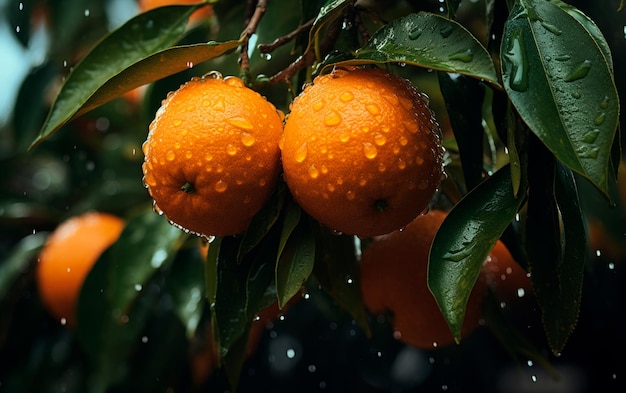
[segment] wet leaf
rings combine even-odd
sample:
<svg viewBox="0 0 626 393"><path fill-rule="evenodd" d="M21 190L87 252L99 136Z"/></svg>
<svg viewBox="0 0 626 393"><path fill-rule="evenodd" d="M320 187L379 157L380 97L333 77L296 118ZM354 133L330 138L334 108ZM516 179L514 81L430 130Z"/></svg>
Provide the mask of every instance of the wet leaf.
<svg viewBox="0 0 626 393"><path fill-rule="evenodd" d="M309 225L307 220L300 221L300 208L293 203L288 210L284 222L283 232L281 236L278 259L276 263L276 287L279 307L282 308L293 296L297 294L310 275L313 270L315 258L315 239Z"/></svg>
<svg viewBox="0 0 626 393"><path fill-rule="evenodd" d="M165 290L172 298L173 307L173 311L185 328L187 338L191 340L195 333L201 318L206 300L205 295L205 287L203 277L203 271L204 267L199 255L196 251L193 256L175 262L169 270Z"/></svg>
<svg viewBox="0 0 626 393"><path fill-rule="evenodd" d="M460 75L438 72L438 78L440 87L458 147L466 186L469 191L482 181L483 165L483 147L484 133L482 112L483 100L485 95L484 88L477 80ZM469 102L466 97L473 97Z"/></svg>
<svg viewBox="0 0 626 393"><path fill-rule="evenodd" d="M129 21L106 37L92 49L67 77L51 108L47 118L31 148L35 146L55 132L63 125L73 118L81 115L135 88L173 74L220 55L238 45L240 41L231 41L223 43L208 42L210 43L172 47L183 35L189 14L195 10L196 6L170 6L155 9L139 15Z"/></svg>
<svg viewBox="0 0 626 393"><path fill-rule="evenodd" d="M439 229L433 241L429 257L428 284L456 340L460 340L466 305L483 264L496 242L514 218L524 199L524 195L514 196L509 169L507 165L499 170L469 193L451 210Z"/></svg>
<svg viewBox="0 0 626 393"><path fill-rule="evenodd" d="M476 38L458 23L435 14L421 12L396 19L376 32L362 48L356 51L354 60L338 63L346 64L397 62L442 71L461 74L487 81L495 86L499 86L495 67L488 52Z"/></svg>
<svg viewBox="0 0 626 393"><path fill-rule="evenodd" d="M47 234L42 234L38 233L24 237L17 244L13 246L9 254L3 257L3 261L0 264L0 303L4 299L19 276L25 273L29 265L33 262L33 258L40 252L47 238Z"/></svg>
<svg viewBox="0 0 626 393"><path fill-rule="evenodd" d="M534 291L541 310L543 323L550 346L554 353L559 353L565 345L577 322L580 305L585 260L587 255L585 230L578 199L578 193L571 170L556 162L550 162L549 153L534 149L533 154L535 159L529 163L530 176L528 214L526 225L526 247Z"/></svg>
<svg viewBox="0 0 626 393"><path fill-rule="evenodd" d="M139 335L147 320L151 306L161 290L149 281L158 270L167 266L172 260L185 234L160 216L149 210L129 220L118 241L105 251L87 276L79 296L77 310L77 336L84 350L97 366L97 376L107 387L125 376L125 360L128 349L139 343Z"/></svg>
<svg viewBox="0 0 626 393"><path fill-rule="evenodd" d="M446 7L447 13L447 17L450 19L455 19L456 15L456 13L458 10L461 0L445 0Z"/></svg>
<svg viewBox="0 0 626 393"><path fill-rule="evenodd" d="M351 236L337 235L322 227L316 227L315 231L316 241L314 277L322 287L343 309L347 311L369 338L371 333L368 321L368 316L361 296L359 268L355 248L355 238Z"/></svg>
<svg viewBox="0 0 626 393"><path fill-rule="evenodd" d="M327 0L325 4L320 8L319 12L314 21L311 29L309 33L309 42L307 52L311 46L316 46L319 33L324 25L340 17L345 7L347 7L354 2L351 0Z"/></svg>
<svg viewBox="0 0 626 393"><path fill-rule="evenodd" d="M618 97L611 70L609 53L604 40L594 23L571 7L563 8L557 2L530 0L517 1L505 26L501 50L503 82L507 93L523 120L559 160L574 171L589 179L598 188L607 195L607 178L610 152L617 128L619 105Z"/></svg>

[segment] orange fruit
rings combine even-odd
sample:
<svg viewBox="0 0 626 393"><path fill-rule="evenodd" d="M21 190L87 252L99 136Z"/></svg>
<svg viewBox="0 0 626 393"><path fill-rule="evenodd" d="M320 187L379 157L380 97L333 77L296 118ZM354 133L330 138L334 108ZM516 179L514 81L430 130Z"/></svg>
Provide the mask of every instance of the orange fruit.
<svg viewBox="0 0 626 393"><path fill-rule="evenodd" d="M138 0L138 5L141 12L145 12L152 9L159 7L171 5L186 5L197 4L201 2L201 0ZM192 13L189 19L189 23L193 24L201 22L205 20L213 15L213 9L211 5L200 8Z"/></svg>
<svg viewBox="0 0 626 393"><path fill-rule="evenodd" d="M234 77L222 78L214 72L205 77L192 79L166 98L150 126L150 131L142 149L145 156L143 166L144 182L155 203L155 210L166 215L172 223L186 230L206 237L235 235L244 231L252 218L267 200L276 184L280 170L280 153L278 144L283 128L282 117L273 105L256 92L246 87L241 79Z"/></svg>
<svg viewBox="0 0 626 393"><path fill-rule="evenodd" d="M103 213L93 212L71 218L60 224L50 236L40 254L36 272L38 290L42 301L47 310L55 317L71 326L76 322L76 307L80 290L87 275L103 251L117 240L124 227L124 221L118 217Z"/></svg>
<svg viewBox="0 0 626 393"><path fill-rule="evenodd" d="M426 208L433 196L443 174L443 151L441 144L439 127L423 95L408 81L379 68L351 68L337 70L330 74L319 76L293 102L281 142L283 168L286 182L294 197L304 210L315 219L336 231L365 237L388 233L405 226Z"/></svg>
<svg viewBox="0 0 626 393"><path fill-rule="evenodd" d="M502 241L497 241L494 247L482 267L479 279L485 282L494 292L499 300L507 302L513 301L519 298L532 295L532 286L530 278L527 273L514 259Z"/></svg>
<svg viewBox="0 0 626 393"><path fill-rule="evenodd" d="M382 314L390 312L395 337L408 344L423 349L431 349L451 344L455 340L434 298L427 285L427 272L429 251L433 238L447 214L441 211L434 210L426 214L419 216L402 230L378 237L363 251L360 264L361 278L361 291L365 305L372 314ZM481 304L487 292L486 283L478 280L468 301L462 332L464 338L479 326L482 315Z"/></svg>

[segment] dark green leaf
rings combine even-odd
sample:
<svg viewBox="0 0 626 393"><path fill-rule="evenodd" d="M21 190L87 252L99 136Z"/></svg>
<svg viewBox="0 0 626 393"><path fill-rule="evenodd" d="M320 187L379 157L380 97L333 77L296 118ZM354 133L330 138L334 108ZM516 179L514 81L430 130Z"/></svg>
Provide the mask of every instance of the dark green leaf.
<svg viewBox="0 0 626 393"><path fill-rule="evenodd" d="M277 221L284 204L286 189L285 183L279 182L278 186L270 199L258 213L253 218L248 228L243 236L238 253L238 261L241 262L242 258L259 244Z"/></svg>
<svg viewBox="0 0 626 393"><path fill-rule="evenodd" d="M216 237L209 245L207 256L205 263L205 284L206 298L212 308L214 306L216 299L218 281L217 270L219 257L220 255L222 239L221 237Z"/></svg>
<svg viewBox="0 0 626 393"><path fill-rule="evenodd" d="M74 117L81 115L135 88L188 68L196 64L220 55L238 45L238 41L227 42L222 44L212 43L172 47L180 38L185 28L188 16L197 7L183 6L169 6L155 9L135 17L101 41L73 70L68 76L51 109L38 137L30 147L34 147Z"/></svg>
<svg viewBox="0 0 626 393"><path fill-rule="evenodd" d="M195 333L203 313L203 306L206 301L205 295L205 287L203 277L203 264L198 252L194 252L192 257L176 261L169 270L165 291L171 296L173 303L173 311L185 328L186 332L187 338L191 339Z"/></svg>
<svg viewBox="0 0 626 393"><path fill-rule="evenodd" d="M450 19L455 19L457 10L458 10L461 0L446 0L447 17Z"/></svg>
<svg viewBox="0 0 626 393"><path fill-rule="evenodd" d="M488 52L474 36L458 23L435 14L421 12L396 19L375 33L363 47L356 52L354 60L341 63L346 64L394 62L414 65L426 68L467 75L474 78L485 80L494 85L499 86L495 67Z"/></svg>
<svg viewBox="0 0 626 393"><path fill-rule="evenodd" d="M482 266L494 245L514 218L524 199L524 195L514 196L510 173L508 166L502 168L465 196L450 212L439 229L432 243L429 259L428 284L456 340L460 340L466 305Z"/></svg>
<svg viewBox="0 0 626 393"><path fill-rule="evenodd" d="M439 72L438 77L440 87L449 116L451 124L458 147L464 175L466 187L469 191L481 182L483 170L483 140L484 134L482 110L484 94L484 88L477 80L460 75L455 75ZM469 101L467 97L473 97Z"/></svg>
<svg viewBox="0 0 626 393"><path fill-rule="evenodd" d="M280 249L280 253L276 265L276 277L275 281L279 307L282 308L292 297L298 293L312 272L315 260L315 239L307 221L305 220L294 228L287 240L286 244ZM285 221L286 227L289 220L289 211ZM299 208L295 205L291 205L297 207L298 212L296 216L300 217ZM295 208L289 210L295 210Z"/></svg>
<svg viewBox="0 0 626 393"><path fill-rule="evenodd" d="M127 224L116 243L104 252L88 275L80 293L77 310L77 336L84 350L97 366L96 373L105 385L112 384L121 379L126 371L124 362L128 349L140 342L138 337L146 322L151 306L159 292L159 288L151 284L150 280L157 270L171 262L181 242L184 233L150 210L130 220Z"/></svg>
<svg viewBox="0 0 626 393"><path fill-rule="evenodd" d="M620 3L618 8L617 11L620 12L625 8L626 8L626 0L620 0Z"/></svg>
<svg viewBox="0 0 626 393"><path fill-rule="evenodd" d="M11 250L10 254L6 256L0 265L0 303L10 290L12 286L20 275L24 274L34 257L39 253L47 238L47 234L34 234L25 237L18 242Z"/></svg>
<svg viewBox="0 0 626 393"><path fill-rule="evenodd" d="M343 309L347 311L368 337L371 335L367 313L361 295L359 269L355 246L355 236L337 235L322 227L317 227L315 231L316 241L314 276L321 286Z"/></svg>
<svg viewBox="0 0 626 393"><path fill-rule="evenodd" d="M318 38L318 34L324 25L340 17L344 8L353 3L353 0L327 0L325 4L321 8L313 23L312 27L309 33L309 44L307 50L308 51L311 46L314 46Z"/></svg>
<svg viewBox="0 0 626 393"><path fill-rule="evenodd" d="M517 2L505 27L501 50L503 82L509 96L524 121L558 159L571 169L587 178L606 194L609 153L617 128L619 105L618 97L605 47L597 29L587 18L581 25L578 12L571 9L567 12L552 1L523 0Z"/></svg>
<svg viewBox="0 0 626 393"><path fill-rule="evenodd" d="M551 160L548 152L544 152L540 149L533 149L533 159L529 164L530 187L529 192L528 217L526 224L526 246L535 294L542 312L543 325L551 348L556 354L561 351L576 324L579 312L582 287L583 272L586 256L586 235L578 198L578 193L571 170Z"/></svg>

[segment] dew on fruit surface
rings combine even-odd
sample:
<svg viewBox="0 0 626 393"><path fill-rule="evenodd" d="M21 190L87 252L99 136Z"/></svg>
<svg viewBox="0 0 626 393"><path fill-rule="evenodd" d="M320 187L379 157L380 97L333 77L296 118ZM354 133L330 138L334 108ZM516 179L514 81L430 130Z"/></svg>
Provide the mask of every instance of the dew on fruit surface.
<svg viewBox="0 0 626 393"><path fill-rule="evenodd" d="M374 136L374 143L378 146L383 146L386 144L387 140L387 138L383 135L379 133L376 133Z"/></svg>
<svg viewBox="0 0 626 393"><path fill-rule="evenodd" d="M186 159L191 159L192 157L192 153L191 151L187 151L185 154Z"/></svg>
<svg viewBox="0 0 626 393"><path fill-rule="evenodd" d="M324 119L324 124L327 126L335 126L339 124L342 120L341 116L337 111L333 110L326 114L326 115Z"/></svg>
<svg viewBox="0 0 626 393"><path fill-rule="evenodd" d="M526 49L521 37L522 31L516 31L513 36L511 48L505 54L505 58L511 65L511 72L509 82L510 88L516 91L523 92L528 89L528 62L526 53Z"/></svg>
<svg viewBox="0 0 626 393"><path fill-rule="evenodd" d="M346 192L346 198L351 201L352 199L353 201L356 197L356 196L355 192L350 190Z"/></svg>
<svg viewBox="0 0 626 393"><path fill-rule="evenodd" d="M213 158L212 154L208 153L206 153L204 158L206 158L204 159L208 162L210 162Z"/></svg>
<svg viewBox="0 0 626 393"><path fill-rule="evenodd" d="M473 59L474 54L472 50L469 48L468 49L459 51L452 54L448 56L449 61L450 60L457 60L466 63L470 63Z"/></svg>
<svg viewBox="0 0 626 393"><path fill-rule="evenodd" d="M412 134L416 134L418 132L418 128L419 128L417 123L410 121L403 121L403 124L405 128L408 132Z"/></svg>
<svg viewBox="0 0 626 393"><path fill-rule="evenodd" d="M312 165L308 168L308 172L309 176L313 179L316 179L319 175L319 170L313 165Z"/></svg>
<svg viewBox="0 0 626 393"><path fill-rule="evenodd" d="M586 77L593 63L589 60L584 60L584 61L575 66L568 74L564 79L566 82L570 82L585 78Z"/></svg>
<svg viewBox="0 0 626 393"><path fill-rule="evenodd" d="M214 187L215 191L221 193L226 191L228 187L228 185L225 181L221 180L217 181Z"/></svg>
<svg viewBox="0 0 626 393"><path fill-rule="evenodd" d="M421 28L418 28L416 27L409 32L409 39L411 40L415 40L421 36L422 32L423 32Z"/></svg>
<svg viewBox="0 0 626 393"><path fill-rule="evenodd" d="M342 132L339 136L339 140L344 143L349 141L350 137L350 134L347 132Z"/></svg>
<svg viewBox="0 0 626 393"><path fill-rule="evenodd" d="M377 148L372 144L368 142L364 142L366 143L363 143L363 151L366 158L370 159L374 159L378 154Z"/></svg>
<svg viewBox="0 0 626 393"><path fill-rule="evenodd" d="M301 163L306 159L308 152L308 148L306 142L305 142L297 149L295 153L294 158L296 162Z"/></svg>
<svg viewBox="0 0 626 393"><path fill-rule="evenodd" d="M597 116L594 120L594 124L597 126L600 126L605 122L606 118L606 113L602 112L601 114Z"/></svg>
<svg viewBox="0 0 626 393"><path fill-rule="evenodd" d="M341 94L339 98L340 98L341 101L346 102L353 100L354 96L351 92L347 91Z"/></svg>
<svg viewBox="0 0 626 393"><path fill-rule="evenodd" d="M367 180L365 179L360 179L358 184L360 184L358 185L362 187L365 186L367 184Z"/></svg>
<svg viewBox="0 0 626 393"><path fill-rule="evenodd" d="M399 101L398 97L394 94L393 93L389 94L384 94L382 95L385 100L389 103L394 106L398 105Z"/></svg>
<svg viewBox="0 0 626 393"><path fill-rule="evenodd" d="M406 163L401 157L398 161L397 165L400 170L405 169L407 164Z"/></svg>
<svg viewBox="0 0 626 393"><path fill-rule="evenodd" d="M156 180L156 179L152 173L146 173L143 179L144 185L153 187L157 185L158 184Z"/></svg>
<svg viewBox="0 0 626 393"><path fill-rule="evenodd" d="M255 143L256 139L255 139L254 135L251 134L246 132L243 132L241 136L241 141L244 146L249 147L253 145Z"/></svg>
<svg viewBox="0 0 626 393"><path fill-rule="evenodd" d="M232 144L228 144L226 147L227 154L231 156L233 156L237 154L237 147Z"/></svg>
<svg viewBox="0 0 626 393"><path fill-rule="evenodd" d="M245 87L245 84L242 79L233 76L229 76L225 78L224 81L227 85L234 87Z"/></svg>
<svg viewBox="0 0 626 393"><path fill-rule="evenodd" d="M552 24L548 23L544 21L541 21L541 25L547 30L552 33L558 36L562 34L562 31L556 26Z"/></svg>
<svg viewBox="0 0 626 393"><path fill-rule="evenodd" d="M239 128L243 130L250 130L254 128L253 124L247 119L243 117L234 117L226 120L226 122L235 127Z"/></svg>
<svg viewBox="0 0 626 393"><path fill-rule="evenodd" d="M406 146L408 143L408 139L406 137L402 136L401 138L400 136L399 142L401 146Z"/></svg>
<svg viewBox="0 0 626 393"><path fill-rule="evenodd" d="M318 101L313 104L313 108L315 111L319 111L324 108L324 103L322 101Z"/></svg>
<svg viewBox="0 0 626 393"><path fill-rule="evenodd" d="M448 38L452 33L453 31L453 27L449 25L448 25L441 27L439 31L440 35L444 38Z"/></svg>
<svg viewBox="0 0 626 393"><path fill-rule="evenodd" d="M320 169L321 173L323 174L327 174L328 172L328 168L324 165L322 165Z"/></svg>
<svg viewBox="0 0 626 393"><path fill-rule="evenodd" d="M331 192L335 191L335 188L333 184L329 183L328 185L327 183L327 189L330 193Z"/></svg>
<svg viewBox="0 0 626 393"><path fill-rule="evenodd" d="M370 114L375 115L379 115L381 111L379 106L377 104L373 103L366 105L366 109Z"/></svg>
<svg viewBox="0 0 626 393"><path fill-rule="evenodd" d="M382 163L379 163L378 167L378 171L381 172L381 173L386 171L386 169L387 169L385 164L381 162Z"/></svg>
<svg viewBox="0 0 626 393"><path fill-rule="evenodd" d="M160 216L164 214L164 212L160 208L156 202L157 201L153 201L152 206L152 210Z"/></svg>
<svg viewBox="0 0 626 393"><path fill-rule="evenodd" d="M413 102L409 99L402 97L398 97L398 99L401 105L405 110L409 111L413 109Z"/></svg>

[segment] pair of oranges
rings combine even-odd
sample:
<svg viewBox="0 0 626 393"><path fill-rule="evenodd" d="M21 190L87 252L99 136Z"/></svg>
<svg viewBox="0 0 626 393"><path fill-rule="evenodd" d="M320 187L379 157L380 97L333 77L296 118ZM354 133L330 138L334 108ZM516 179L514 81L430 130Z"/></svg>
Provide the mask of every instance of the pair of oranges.
<svg viewBox="0 0 626 393"><path fill-rule="evenodd" d="M143 166L144 182L155 203L155 209L181 228L206 237L235 235L245 231L252 218L269 198L281 172L294 198L310 216L336 231L365 237L387 233L405 226L424 210L432 198L443 174L443 153L439 127L423 95L408 81L378 68L350 68L317 77L292 103L290 113L283 126L284 115L261 95L245 86L241 79L212 73L193 79L168 95L156 115L143 148L145 159Z"/></svg>

